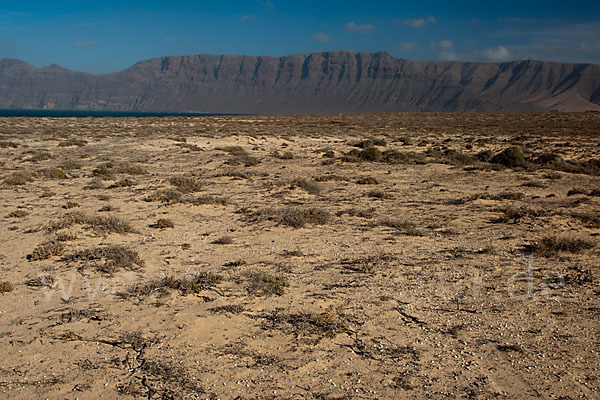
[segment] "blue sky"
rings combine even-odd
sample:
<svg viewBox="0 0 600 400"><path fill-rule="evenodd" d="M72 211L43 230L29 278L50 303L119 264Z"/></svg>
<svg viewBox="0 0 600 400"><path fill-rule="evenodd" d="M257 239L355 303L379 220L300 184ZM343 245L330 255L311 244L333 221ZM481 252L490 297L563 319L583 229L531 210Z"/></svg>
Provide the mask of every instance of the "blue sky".
<svg viewBox="0 0 600 400"><path fill-rule="evenodd" d="M110 0L98 1L15 1L1 0L0 5L0 58L17 58L39 67L55 63L70 69L99 73L112 72L126 68L140 60L168 55L213 54L242 54L278 56L332 50L370 51L388 51L393 57L420 60L503 61L529 58L556 61L600 63L600 1L480 1L311 1L249 0L227 1L114 1Z"/></svg>

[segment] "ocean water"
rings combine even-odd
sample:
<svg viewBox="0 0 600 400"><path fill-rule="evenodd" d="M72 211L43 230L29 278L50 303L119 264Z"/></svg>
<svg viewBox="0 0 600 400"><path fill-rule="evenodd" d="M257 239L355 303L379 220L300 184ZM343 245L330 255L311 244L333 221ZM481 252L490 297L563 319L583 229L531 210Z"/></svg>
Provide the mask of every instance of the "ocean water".
<svg viewBox="0 0 600 400"><path fill-rule="evenodd" d="M41 117L64 118L68 118L77 117L81 118L88 117L94 117L98 118L107 117L168 117L179 116L190 117L213 116L240 115L241 114L227 114L205 113L181 113L159 112L142 112L120 111L101 111L79 110L48 110L0 109L0 117Z"/></svg>

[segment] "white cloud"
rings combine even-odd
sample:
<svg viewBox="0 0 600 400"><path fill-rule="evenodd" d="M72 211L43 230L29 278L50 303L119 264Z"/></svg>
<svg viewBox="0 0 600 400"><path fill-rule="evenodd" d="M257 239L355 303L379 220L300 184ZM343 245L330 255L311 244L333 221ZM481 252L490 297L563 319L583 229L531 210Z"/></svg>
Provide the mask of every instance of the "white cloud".
<svg viewBox="0 0 600 400"><path fill-rule="evenodd" d="M400 49L403 51L411 51L415 50L416 47L414 43L406 42L404 42L400 44Z"/></svg>
<svg viewBox="0 0 600 400"><path fill-rule="evenodd" d="M430 47L434 50L441 49L447 51L451 50L454 46L453 42L449 40L442 40L438 42L431 42Z"/></svg>
<svg viewBox="0 0 600 400"><path fill-rule="evenodd" d="M359 32L365 34L370 34L374 32L375 31L375 27L374 26L370 24L366 24L358 25L357 24L353 22L348 22L345 27L348 32Z"/></svg>
<svg viewBox="0 0 600 400"><path fill-rule="evenodd" d="M430 15L427 19L423 18L410 19L406 20L401 20L402 23L407 26L415 28L421 28L426 25L435 23L436 21L435 17L431 16Z"/></svg>
<svg viewBox="0 0 600 400"><path fill-rule="evenodd" d="M314 34L313 33L312 37L315 41L322 42L329 42L330 40L329 34L328 36L327 34L320 32L322 33Z"/></svg>
<svg viewBox="0 0 600 400"><path fill-rule="evenodd" d="M509 50L504 46L501 45L496 48L490 49L485 49L483 52L483 58L487 60L496 62L507 61L513 58L513 56Z"/></svg>
<svg viewBox="0 0 600 400"><path fill-rule="evenodd" d="M251 15L244 15L240 17L240 21L245 22L253 18L252 17Z"/></svg>
<svg viewBox="0 0 600 400"><path fill-rule="evenodd" d="M459 60L459 55L455 52L450 50L448 51L444 51L438 54L438 58L441 60L448 61L455 61Z"/></svg>
<svg viewBox="0 0 600 400"><path fill-rule="evenodd" d="M98 43L93 41L80 41L82 42L77 42L75 45L75 47L82 48L98 47Z"/></svg>

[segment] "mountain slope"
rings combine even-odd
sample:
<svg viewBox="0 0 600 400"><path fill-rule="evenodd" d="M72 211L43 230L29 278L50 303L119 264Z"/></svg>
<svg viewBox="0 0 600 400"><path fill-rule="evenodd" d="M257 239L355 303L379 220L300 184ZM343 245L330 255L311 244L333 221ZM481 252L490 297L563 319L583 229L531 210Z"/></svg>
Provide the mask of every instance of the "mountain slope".
<svg viewBox="0 0 600 400"><path fill-rule="evenodd" d="M0 108L27 109L74 109L147 111L242 113L314 113L385 111L571 111L600 110L600 65L557 63L527 60L503 63L430 62L395 59L385 52L371 54L336 51L332 52L285 56L281 58L227 55L172 56L142 61L123 71L100 75L70 71L55 65L38 68L17 60L0 59Z"/></svg>

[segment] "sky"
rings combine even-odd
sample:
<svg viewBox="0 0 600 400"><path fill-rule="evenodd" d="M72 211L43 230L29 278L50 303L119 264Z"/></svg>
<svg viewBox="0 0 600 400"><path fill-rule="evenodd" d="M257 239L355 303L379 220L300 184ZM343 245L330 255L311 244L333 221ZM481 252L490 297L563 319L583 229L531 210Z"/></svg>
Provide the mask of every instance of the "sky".
<svg viewBox="0 0 600 400"><path fill-rule="evenodd" d="M0 58L17 58L41 68L54 63L69 69L97 73L115 72L126 68L141 60L169 55L232 54L279 56L334 50L373 52L386 51L396 58L432 61L436 60L498 62L526 59L582 63L600 63L600 1L475 1L325 1L242 0L232 1L137 0L19 1L0 0Z"/></svg>

